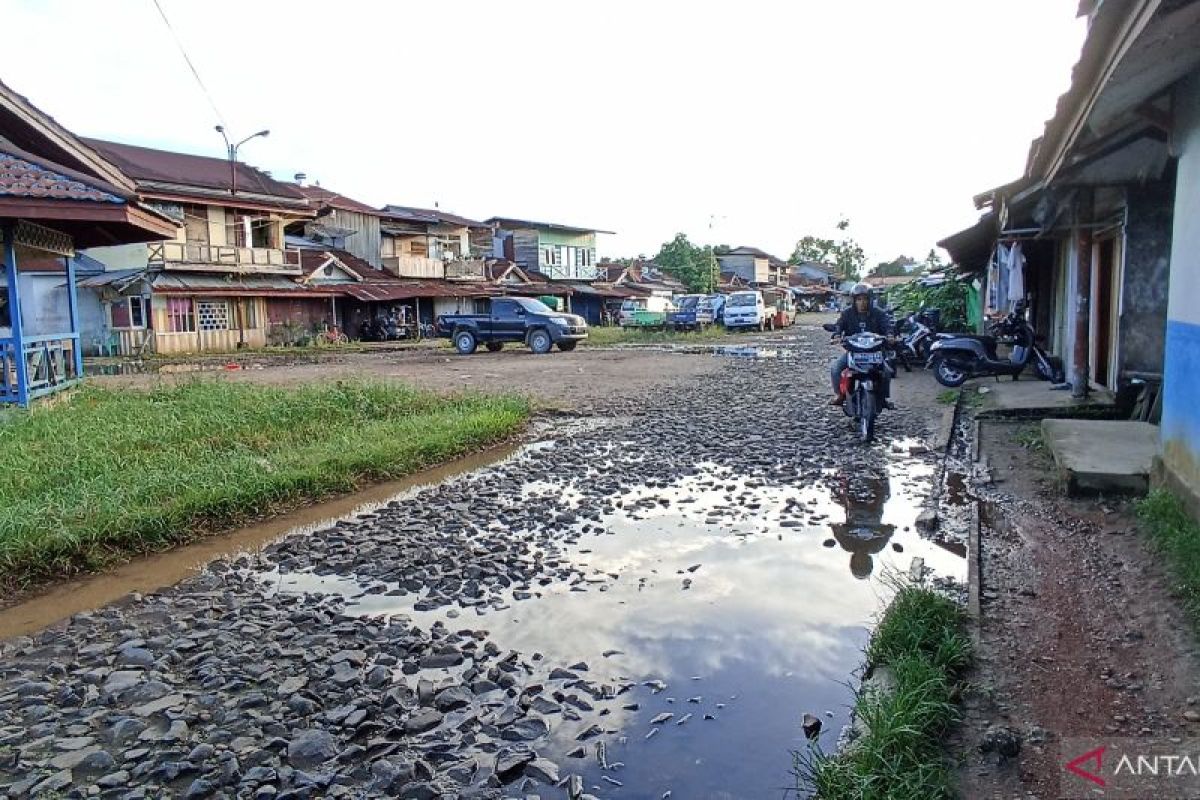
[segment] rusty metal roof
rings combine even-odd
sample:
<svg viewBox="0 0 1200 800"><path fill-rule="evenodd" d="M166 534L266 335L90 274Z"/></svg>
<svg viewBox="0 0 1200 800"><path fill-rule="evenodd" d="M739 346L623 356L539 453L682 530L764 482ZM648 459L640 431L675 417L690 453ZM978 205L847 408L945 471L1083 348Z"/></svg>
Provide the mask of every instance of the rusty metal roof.
<svg viewBox="0 0 1200 800"><path fill-rule="evenodd" d="M88 138L83 138L84 142L144 187L147 182L184 187L195 187L226 192L231 190L231 169L228 159L173 152L121 143ZM307 199L294 186L275 180L259 170L239 161L234 164L239 191L271 197L276 202L307 207Z"/></svg>

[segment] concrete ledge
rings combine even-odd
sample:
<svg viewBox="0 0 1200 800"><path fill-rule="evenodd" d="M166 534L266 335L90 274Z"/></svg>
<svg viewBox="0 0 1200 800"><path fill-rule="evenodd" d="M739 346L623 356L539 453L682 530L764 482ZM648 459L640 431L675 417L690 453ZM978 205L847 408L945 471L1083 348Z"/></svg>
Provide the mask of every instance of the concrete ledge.
<svg viewBox="0 0 1200 800"><path fill-rule="evenodd" d="M980 381L978 385L963 390L977 393L982 389L986 389L977 416L984 419L1025 418L1110 418L1115 411L1114 397L1109 392L1095 391L1083 400L1074 398L1069 390L1052 390L1049 383L1027 377L1022 380Z"/></svg>
<svg viewBox="0 0 1200 800"><path fill-rule="evenodd" d="M1156 455L1154 459L1150 479L1151 488L1166 490L1180 499L1188 513L1192 518L1200 521L1200 495L1195 492L1168 467L1160 456Z"/></svg>
<svg viewBox="0 0 1200 800"><path fill-rule="evenodd" d="M1052 454L1068 494L1073 496L1102 493L1121 493L1146 494L1153 462L1158 450L1158 428L1148 423L1136 421L1060 419L1044 419L1041 424L1045 444Z"/></svg>

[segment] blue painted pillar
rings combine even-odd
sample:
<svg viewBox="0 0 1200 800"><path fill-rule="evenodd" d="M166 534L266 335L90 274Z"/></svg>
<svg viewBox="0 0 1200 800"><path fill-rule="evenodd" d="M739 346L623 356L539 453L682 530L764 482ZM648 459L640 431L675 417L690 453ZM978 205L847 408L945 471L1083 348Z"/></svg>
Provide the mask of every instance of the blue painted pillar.
<svg viewBox="0 0 1200 800"><path fill-rule="evenodd" d="M74 257L66 257L67 293L69 315L70 331L75 337L72 349L72 356L74 364L74 377L78 379L83 377L82 345L77 297L76 274Z"/></svg>
<svg viewBox="0 0 1200 800"><path fill-rule="evenodd" d="M8 221L3 224L3 258L6 274L9 298L10 322L14 344L18 402L22 406L29 406L29 394L27 368L28 364L25 356L22 323L21 302L19 289L15 245L15 222Z"/></svg>

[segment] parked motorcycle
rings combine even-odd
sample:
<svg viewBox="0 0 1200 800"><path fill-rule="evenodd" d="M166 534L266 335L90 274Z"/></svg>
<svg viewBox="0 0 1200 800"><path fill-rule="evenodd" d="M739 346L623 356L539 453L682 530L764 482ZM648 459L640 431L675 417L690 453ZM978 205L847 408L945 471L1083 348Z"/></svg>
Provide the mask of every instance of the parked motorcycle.
<svg viewBox="0 0 1200 800"><path fill-rule="evenodd" d="M900 324L897 332L899 356L906 367L910 363L924 366L928 361L930 347L937 338L940 325L940 309L922 308L917 311L909 314Z"/></svg>
<svg viewBox="0 0 1200 800"><path fill-rule="evenodd" d="M970 378L990 376L1012 376L1015 381L1031 362L1039 379L1059 383L1065 378L1061 359L1048 355L1038 346L1035 332L1025 317L1026 305L1022 300L1011 313L989 326L989 335L956 334L936 340L930 345L928 365L934 372L936 380L945 387L957 388ZM997 345L1002 342L1011 344L1011 353L1002 359L997 353Z"/></svg>
<svg viewBox="0 0 1200 800"><path fill-rule="evenodd" d="M839 389L845 400L842 406L844 413L854 420L861 441L866 444L874 439L877 416L885 407L886 399L883 395L884 370L895 371L887 364L886 337L870 332L861 332L850 336L843 337L841 343L848 353L847 365L842 372ZM835 324L825 324L824 329L833 332L837 330Z"/></svg>
<svg viewBox="0 0 1200 800"><path fill-rule="evenodd" d="M400 328L395 319L390 317L377 316L366 321L360 329L360 338L366 341L382 342L399 340L405 338L406 332Z"/></svg>

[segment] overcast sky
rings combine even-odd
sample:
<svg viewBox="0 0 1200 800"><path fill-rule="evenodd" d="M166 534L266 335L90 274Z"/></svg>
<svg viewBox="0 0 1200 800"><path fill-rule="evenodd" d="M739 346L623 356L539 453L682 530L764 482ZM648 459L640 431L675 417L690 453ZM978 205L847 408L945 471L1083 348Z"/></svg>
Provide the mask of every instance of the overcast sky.
<svg viewBox="0 0 1200 800"><path fill-rule="evenodd" d="M936 240L976 220L971 195L1020 176L1028 148L1067 85L1085 30L1073 0L827 0L696 2L359 2L160 0L228 128L239 137L269 127L271 137L246 144L241 158L284 179L301 170L323 185L368 203L433 206L480 219L499 214L615 230L599 243L602 256L649 254L680 230L699 242L755 245L786 257L800 235L832 235L837 218L847 215L872 264L902 253L921 258ZM182 57L152 0L5 0L0 77L78 134L200 154L223 155L216 115Z"/></svg>

